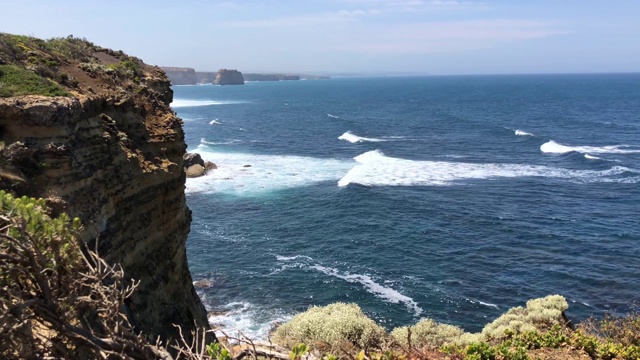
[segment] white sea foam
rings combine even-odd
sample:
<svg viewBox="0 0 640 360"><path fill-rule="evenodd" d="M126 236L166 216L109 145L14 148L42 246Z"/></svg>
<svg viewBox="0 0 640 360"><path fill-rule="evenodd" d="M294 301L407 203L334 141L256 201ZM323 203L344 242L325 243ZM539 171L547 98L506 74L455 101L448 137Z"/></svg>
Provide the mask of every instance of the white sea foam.
<svg viewBox="0 0 640 360"><path fill-rule="evenodd" d="M211 316L207 319L214 329L220 329L231 336L237 336L237 332L240 331L249 338L256 340L267 340L269 331L275 324L285 322L289 320L292 316L281 312L268 312L257 308L251 304L246 302L232 302L222 307L219 314ZM220 332L216 330L216 335L221 337L225 336Z"/></svg>
<svg viewBox="0 0 640 360"><path fill-rule="evenodd" d="M404 295L390 287L384 286L376 282L369 275L351 274L342 274L336 269L319 265L315 265L310 267L321 272L327 275L337 277L351 283L357 283L363 286L367 291L388 302L396 304L401 303L405 305L415 313L415 315L420 315L423 311L412 298Z"/></svg>
<svg viewBox="0 0 640 360"><path fill-rule="evenodd" d="M640 149L636 146L624 145L613 145L596 147L594 146L571 146L560 144L552 140L540 145L540 150L545 153L554 153L559 154L573 152L585 153L600 154L631 154L640 153Z"/></svg>
<svg viewBox="0 0 640 360"><path fill-rule="evenodd" d="M372 138L361 137L354 134L350 131L345 132L345 133L338 137L338 139L347 141L352 143L367 142L380 142L385 141L387 140Z"/></svg>
<svg viewBox="0 0 640 360"><path fill-rule="evenodd" d="M219 145L223 143L215 143L203 142L196 150L205 161L211 161L219 167L202 177L187 179L187 192L220 193L242 196L258 196L262 194L289 188L301 187L327 181L338 181L355 163L351 160L341 160L294 156L262 155L216 151L209 145Z"/></svg>
<svg viewBox="0 0 640 360"><path fill-rule="evenodd" d="M285 256L277 255L276 256L277 261L288 261L295 260L300 258L310 260L314 260L310 257L305 255Z"/></svg>
<svg viewBox="0 0 640 360"><path fill-rule="evenodd" d="M434 186L451 185L458 181L473 179L513 178L518 177L537 177L560 178L578 182L628 182L632 183L637 182L636 177L630 178L615 178L615 176L628 172L638 172L625 167L615 166L607 170L596 171L592 170L575 170L534 165L487 163L483 164L459 162L431 161L419 161L388 157L378 150L364 153L354 158L358 164L339 180L338 185L342 187L351 184L358 184L368 186Z"/></svg>
<svg viewBox="0 0 640 360"><path fill-rule="evenodd" d="M587 159L598 160L602 158L594 156L588 154L584 154L584 157Z"/></svg>
<svg viewBox="0 0 640 360"><path fill-rule="evenodd" d="M340 117L327 113L327 116L331 118L340 119Z"/></svg>
<svg viewBox="0 0 640 360"><path fill-rule="evenodd" d="M219 142L215 142L207 141L206 139L202 138L201 141L202 144L215 146L218 145L227 145L236 144L242 142L242 140L236 139L232 139L224 141Z"/></svg>
<svg viewBox="0 0 640 360"><path fill-rule="evenodd" d="M210 121L209 124L210 125L219 125L223 124L219 121L220 120L216 118L216 119Z"/></svg>
<svg viewBox="0 0 640 360"><path fill-rule="evenodd" d="M478 303L485 306L492 307L498 309L499 309L498 305L490 303L482 302L483 301L478 301Z"/></svg>
<svg viewBox="0 0 640 360"><path fill-rule="evenodd" d="M226 101L204 100L192 100L178 99L174 99L170 105L172 108L193 107L203 106L218 105L236 104L247 103L244 101Z"/></svg>
<svg viewBox="0 0 640 360"><path fill-rule="evenodd" d="M515 130L515 135L520 136L533 136L533 134L526 132L522 130Z"/></svg>

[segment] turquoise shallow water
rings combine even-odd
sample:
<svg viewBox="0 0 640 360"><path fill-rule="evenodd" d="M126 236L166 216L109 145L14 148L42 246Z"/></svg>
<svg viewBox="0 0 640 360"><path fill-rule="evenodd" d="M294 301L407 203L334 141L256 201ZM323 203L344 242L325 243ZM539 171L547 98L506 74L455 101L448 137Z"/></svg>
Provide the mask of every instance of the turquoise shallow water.
<svg viewBox="0 0 640 360"><path fill-rule="evenodd" d="M640 229L640 75L599 75L491 76L335 79L319 81L249 83L244 86L176 86L173 107L183 120L189 148L220 167L207 177L187 180L187 198L194 217L187 247L193 279L211 279L213 287L199 291L208 309L226 311L210 321L263 338L271 325L311 306L340 301L357 302L367 313L388 327L413 323L425 316L475 331L512 306L523 304L527 299L557 293L566 296L570 302L569 315L579 319L611 309L625 311L634 300L640 300Z"/></svg>

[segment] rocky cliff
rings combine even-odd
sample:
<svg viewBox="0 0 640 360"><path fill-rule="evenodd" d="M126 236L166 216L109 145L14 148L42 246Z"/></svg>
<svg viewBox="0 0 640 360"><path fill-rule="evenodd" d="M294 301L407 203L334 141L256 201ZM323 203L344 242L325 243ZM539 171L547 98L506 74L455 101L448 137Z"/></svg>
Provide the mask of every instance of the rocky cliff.
<svg viewBox="0 0 640 360"><path fill-rule="evenodd" d="M186 148L181 121L169 107L173 94L164 72L124 53L101 48L85 40L70 37L45 41L29 37L0 34L0 87L8 91L0 94L0 186L19 195L45 197L55 212L63 211L82 220L84 228L80 236L110 262L122 264L126 277L141 281L137 290L127 302L127 313L134 325L150 337L177 338L176 323L187 333L196 325L207 327L206 313L194 289L187 264L185 245L192 216L185 203L183 157ZM64 96L51 97L44 87L51 87Z"/></svg>
<svg viewBox="0 0 640 360"><path fill-rule="evenodd" d="M166 74L170 81L172 85L193 85L197 83L197 79L195 69L191 68L169 67L160 67Z"/></svg>
<svg viewBox="0 0 640 360"><path fill-rule="evenodd" d="M224 69L220 69L217 73L215 78L212 84L221 85L240 85L244 84L244 79L242 73L236 70Z"/></svg>

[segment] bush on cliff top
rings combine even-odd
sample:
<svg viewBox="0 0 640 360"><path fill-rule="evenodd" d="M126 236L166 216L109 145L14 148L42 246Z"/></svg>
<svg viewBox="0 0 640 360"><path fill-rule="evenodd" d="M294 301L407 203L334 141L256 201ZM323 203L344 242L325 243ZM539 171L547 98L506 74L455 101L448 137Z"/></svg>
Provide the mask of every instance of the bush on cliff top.
<svg viewBox="0 0 640 360"><path fill-rule="evenodd" d="M322 347L340 347L345 341L361 349L380 347L386 335L385 330L364 314L357 304L335 303L324 307L312 307L305 312L295 316L288 322L277 328L273 337L273 341L278 344L289 348L298 343L310 344Z"/></svg>
<svg viewBox="0 0 640 360"><path fill-rule="evenodd" d="M424 319L412 326L404 326L393 329L391 335L397 342L403 346L409 346L409 330L411 334L410 338L411 346L424 347L439 347L446 344L457 343L465 334L464 330L456 326L445 324L440 324L431 319Z"/></svg>
<svg viewBox="0 0 640 360"><path fill-rule="evenodd" d="M486 337L497 339L506 337L505 332L518 333L537 330L545 330L556 324L563 324L563 312L568 309L568 304L565 298L559 295L551 295L543 298L534 299L527 301L526 307L518 307L512 308L491 323L485 326L481 333Z"/></svg>
<svg viewBox="0 0 640 360"><path fill-rule="evenodd" d="M12 65L0 65L0 97L6 97L28 95L61 96L70 96L70 94L54 82L25 69Z"/></svg>

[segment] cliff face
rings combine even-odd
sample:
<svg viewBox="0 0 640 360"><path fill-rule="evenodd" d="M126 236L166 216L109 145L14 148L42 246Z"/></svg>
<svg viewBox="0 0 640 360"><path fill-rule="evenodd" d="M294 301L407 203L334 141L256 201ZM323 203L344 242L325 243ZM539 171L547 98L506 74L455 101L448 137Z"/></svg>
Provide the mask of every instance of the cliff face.
<svg viewBox="0 0 640 360"><path fill-rule="evenodd" d="M170 81L172 85L193 85L197 83L197 79L195 69L191 68L169 67L160 67L166 74Z"/></svg>
<svg viewBox="0 0 640 360"><path fill-rule="evenodd" d="M244 79L242 73L236 70L220 69L217 73L215 78L212 84L221 85L240 85L244 84Z"/></svg>
<svg viewBox="0 0 640 360"><path fill-rule="evenodd" d="M283 81L300 80L300 75L272 74L257 74L253 73L251 74L243 74L245 81Z"/></svg>
<svg viewBox="0 0 640 360"><path fill-rule="evenodd" d="M55 211L63 211L82 220L84 229L80 235L92 248L97 243L99 254L109 262L122 264L126 277L141 281L137 290L127 304L127 312L135 326L150 337L177 338L177 332L173 324L180 325L186 334L196 325L208 327L205 310L194 289L187 264L185 245L192 216L184 201L185 175L183 168L183 156L186 148L181 121L169 107L173 95L167 78L159 68L146 65L137 59L81 41L72 45L80 48L81 56L65 57L25 38L17 40L17 47L6 49L8 40L15 44L17 39L0 34L5 42L0 47L0 65L22 67L35 56L54 61L58 64L41 71L36 66L35 73L50 80L62 73L67 81L59 84L72 95L64 98L34 95L0 98L0 186L21 195L45 197ZM29 54L21 54L16 49L29 48Z"/></svg>

